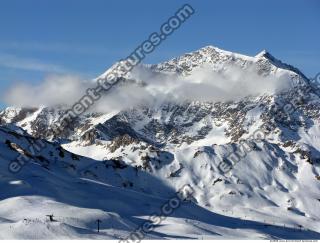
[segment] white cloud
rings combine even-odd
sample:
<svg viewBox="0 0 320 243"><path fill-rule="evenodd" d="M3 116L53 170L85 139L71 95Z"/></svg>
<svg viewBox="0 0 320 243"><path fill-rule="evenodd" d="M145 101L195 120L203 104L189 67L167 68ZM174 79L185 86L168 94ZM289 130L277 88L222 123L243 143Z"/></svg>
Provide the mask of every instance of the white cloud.
<svg viewBox="0 0 320 243"><path fill-rule="evenodd" d="M5 41L0 41L0 48L9 52L14 51L25 51L40 52L69 53L73 54L92 55L117 55L122 54L124 55L130 51L128 50L123 50L123 48L120 50L111 49L105 46L93 43L89 44L70 43L48 42L25 42L9 41L11 42Z"/></svg>
<svg viewBox="0 0 320 243"><path fill-rule="evenodd" d="M17 69L27 70L32 71L38 71L52 73L65 73L69 71L58 65L51 64L47 63L45 63L36 59L27 58L19 57L14 55L8 54L1 54L0 52L0 66L8 68Z"/></svg>
<svg viewBox="0 0 320 243"><path fill-rule="evenodd" d="M244 70L238 67L232 66L226 67L218 72L213 70L211 66L204 66L195 70L191 75L186 77L173 74L162 74L152 72L143 68L135 68L132 75L135 79L142 81L140 85L132 84L123 85L115 87L101 98L94 108L95 111L103 111L105 112L127 108L142 104L148 104L161 103L167 101L175 101L182 102L186 100L209 101L224 101L237 100L250 95L271 94L280 91L289 87L290 84L288 76L273 76L263 77L258 74L254 67ZM86 82L78 77L68 75L60 76L50 76L39 85L34 86L23 84L16 85L7 91L5 97L5 101L11 105L26 106L53 105L64 104L71 106L85 94L87 88L93 88L95 84L92 82Z"/></svg>
<svg viewBox="0 0 320 243"><path fill-rule="evenodd" d="M283 73L283 75L271 75L266 77L259 75L257 70L254 66L244 69L234 65L225 66L218 71L210 65L205 65L194 70L190 76L180 76L173 74L156 74L145 70L147 69L134 69L133 76L138 79L146 81L145 91L155 97L161 96L170 97L182 101L187 99L205 101L221 101L236 100L251 95L270 94L278 92L289 87L290 85L290 79L287 75L287 73Z"/></svg>
<svg viewBox="0 0 320 243"><path fill-rule="evenodd" d="M3 96L6 103L12 105L21 107L36 107L42 105L50 106L61 105L70 105L75 102L80 98L82 94L84 94L85 90L88 85L83 80L78 77L70 75L49 75L43 82L38 85L33 85L25 83L19 83L12 86L5 92Z"/></svg>

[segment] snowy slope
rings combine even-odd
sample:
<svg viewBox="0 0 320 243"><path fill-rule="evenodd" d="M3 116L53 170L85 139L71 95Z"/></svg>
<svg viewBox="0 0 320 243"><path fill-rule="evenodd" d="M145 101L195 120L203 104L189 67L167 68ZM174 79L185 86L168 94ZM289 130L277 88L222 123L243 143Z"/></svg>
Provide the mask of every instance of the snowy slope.
<svg viewBox="0 0 320 243"><path fill-rule="evenodd" d="M63 165L74 163L60 160L50 160L50 166L46 168L39 162L35 160L27 166L19 174L11 174L7 169L8 163L2 159L0 184L1 190L0 215L0 238L5 239L107 239L124 238L154 212L158 212L166 198L154 197L144 193L140 193L82 177L79 173L64 169ZM164 238L231 238L246 237L263 239L270 238L318 238L317 232L293 230L294 225L287 224L285 229L282 225L274 226L245 219L219 215L197 206L193 203L186 202L153 232L146 237L155 239ZM22 137L17 138L15 133L6 128L1 130L1 147L2 157L12 160L17 156L17 152L9 148L5 141L9 140L23 148L27 141ZM76 172L79 164L85 163L89 165L95 161L79 159L76 164ZM96 232L96 219L102 220L100 234ZM46 215L54 214L55 222L49 222ZM166 188L167 192L172 192L171 188ZM53 149L49 144L47 149ZM159 188L161 182L156 183Z"/></svg>

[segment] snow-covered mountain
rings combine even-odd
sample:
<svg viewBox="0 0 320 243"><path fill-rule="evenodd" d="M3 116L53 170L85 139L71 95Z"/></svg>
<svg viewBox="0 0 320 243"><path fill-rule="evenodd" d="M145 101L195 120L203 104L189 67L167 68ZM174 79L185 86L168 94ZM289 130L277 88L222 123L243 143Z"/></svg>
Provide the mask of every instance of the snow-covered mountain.
<svg viewBox="0 0 320 243"><path fill-rule="evenodd" d="M148 77L163 75L173 77L192 79L204 70L210 70L210 75L218 74L223 76L235 70L244 70L245 77L253 72L265 82L284 82L286 87L270 92L250 93L236 98L217 101L213 100L177 99L138 105L118 111L108 112L90 112L77 118L70 129L56 137L54 133L45 137L64 111L63 107L7 108L0 113L1 131L1 186L6 193L1 193L0 222L0 238L124 238L154 211L158 211L164 201L185 185L193 189L192 200L179 208L165 221L146 237L151 238L268 238L320 238L320 141L319 115L320 110L319 87L315 86L297 69L278 60L265 50L253 57L233 53L210 46L160 64L139 66L149 75L138 75L134 72L123 75L121 85L134 84L148 87ZM19 173L13 174L7 171L8 163L21 153L30 155L31 160ZM41 140L48 145L38 153L29 152L33 140ZM102 233L94 234L96 218L102 220ZM56 222L47 222L44 215L52 213L58 217ZM103 79L112 70L108 70L97 79ZM13 208L24 208L21 212Z"/></svg>

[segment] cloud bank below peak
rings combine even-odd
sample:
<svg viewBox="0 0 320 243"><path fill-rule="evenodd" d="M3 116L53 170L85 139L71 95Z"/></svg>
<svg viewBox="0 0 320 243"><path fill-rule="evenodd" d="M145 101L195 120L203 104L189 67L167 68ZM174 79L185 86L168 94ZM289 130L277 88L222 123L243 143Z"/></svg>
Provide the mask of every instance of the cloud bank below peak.
<svg viewBox="0 0 320 243"><path fill-rule="evenodd" d="M148 104L159 104L170 101L178 102L195 101L220 102L238 100L248 96L255 96L263 94L273 94L284 90L290 88L290 77L285 73L279 76L271 75L264 77L258 74L254 66L245 69L235 66L225 66L219 71L213 69L211 65L204 65L197 68L188 76L184 76L172 73L159 73L143 67L135 67L130 76L138 82L119 85L104 95L95 105L91 111L106 112L130 108L136 106ZM43 82L37 85L31 85L22 83L11 86L5 93L4 100L7 104L20 107L54 106L63 104L70 107L83 96L88 88L95 88L94 83L72 75L50 75Z"/></svg>

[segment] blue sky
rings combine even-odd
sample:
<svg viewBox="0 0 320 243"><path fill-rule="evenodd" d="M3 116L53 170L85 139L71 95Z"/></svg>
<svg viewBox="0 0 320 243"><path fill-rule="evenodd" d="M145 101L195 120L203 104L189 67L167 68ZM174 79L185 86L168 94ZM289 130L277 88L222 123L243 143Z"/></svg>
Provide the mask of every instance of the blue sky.
<svg viewBox="0 0 320 243"><path fill-rule="evenodd" d="M265 48L278 58L299 68L308 76L313 76L319 71L320 47L319 49L320 37L319 27L320 19L320 1L314 0L262 0L187 1L174 0L150 1L62 0L28 0L24 1L16 0L0 0L0 88L3 93L7 87L17 82L38 83L49 74L56 73L76 74L89 78L94 78L116 61L125 57L153 32L158 30L160 25L182 5L187 2L192 5L196 12L186 23L158 47L144 62L149 63L155 63L166 60L189 51L195 50L207 45L212 45L228 50L250 55L255 55Z"/></svg>

